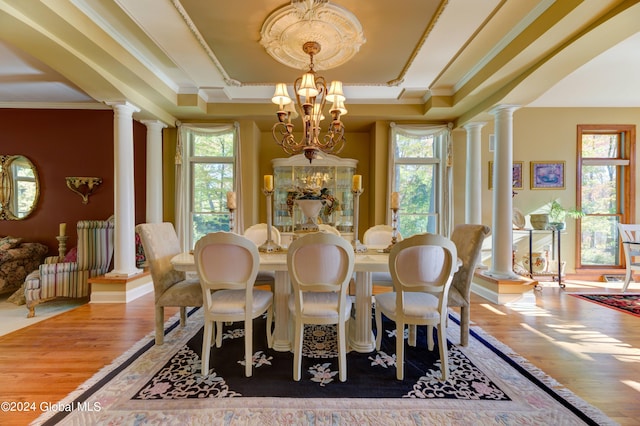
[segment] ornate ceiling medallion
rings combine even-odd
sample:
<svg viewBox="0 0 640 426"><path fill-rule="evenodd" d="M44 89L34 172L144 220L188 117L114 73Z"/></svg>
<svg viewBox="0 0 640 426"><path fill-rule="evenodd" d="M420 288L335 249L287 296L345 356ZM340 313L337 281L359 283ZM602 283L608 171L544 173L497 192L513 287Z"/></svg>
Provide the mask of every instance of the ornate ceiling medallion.
<svg viewBox="0 0 640 426"><path fill-rule="evenodd" d="M315 58L316 62L315 67L316 71L334 68L347 62L358 52L360 47L366 40L363 33L361 25L355 15L342 7L332 4L325 0L293 0L291 4L278 9L266 18L261 30L261 43L269 54L280 63L296 69L303 69L309 66L309 56L299 48L307 42L313 41L321 44L322 48Z"/></svg>

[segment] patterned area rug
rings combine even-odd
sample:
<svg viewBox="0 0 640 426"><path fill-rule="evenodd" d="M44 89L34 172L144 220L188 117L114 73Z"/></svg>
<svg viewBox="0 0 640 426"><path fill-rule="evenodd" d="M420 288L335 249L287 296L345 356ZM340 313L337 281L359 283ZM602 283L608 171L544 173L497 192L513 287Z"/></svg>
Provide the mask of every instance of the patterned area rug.
<svg viewBox="0 0 640 426"><path fill-rule="evenodd" d="M34 424L254 424L258 425L303 424L327 425L346 424L439 424L471 425L488 424L527 424L600 425L615 424L600 411L577 397L480 329L474 328L467 348L451 344L459 335L457 320L453 316L448 330L450 378L441 383L437 344L433 352L426 350L426 329L420 328L416 348L407 347L405 353L405 381L395 380L395 337L393 322L384 322L382 350L364 354L348 353L348 380L342 384L337 378L335 331L332 327L308 327L305 332L310 344L306 345L302 381L294 382L292 378L292 354L273 351L267 348L262 319L254 324L254 368L252 377L245 379L243 361L244 331L240 324L234 323L225 327L222 348L212 348L210 370L206 376L200 373L200 356L202 337L202 313L197 309L189 319L186 328L177 327L176 319L169 327L164 346L154 346L152 334L75 391L58 405L70 408L38 418Z"/></svg>
<svg viewBox="0 0 640 426"><path fill-rule="evenodd" d="M612 294L589 294L571 293L572 296L608 307L620 311L632 314L640 317L640 294L630 294L626 293Z"/></svg>

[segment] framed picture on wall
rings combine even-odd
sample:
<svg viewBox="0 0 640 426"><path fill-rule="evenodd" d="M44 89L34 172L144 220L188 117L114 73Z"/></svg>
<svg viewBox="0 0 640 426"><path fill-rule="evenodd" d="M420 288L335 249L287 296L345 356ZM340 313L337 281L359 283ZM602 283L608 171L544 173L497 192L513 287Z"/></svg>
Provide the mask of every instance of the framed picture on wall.
<svg viewBox="0 0 640 426"><path fill-rule="evenodd" d="M565 161L542 161L536 162L532 161L530 164L531 184L530 182L531 189L565 189Z"/></svg>
<svg viewBox="0 0 640 426"><path fill-rule="evenodd" d="M524 162L520 161L514 161L512 171L512 189L523 189L523 172ZM493 161L489 161L489 165L488 186L490 190L493 188Z"/></svg>

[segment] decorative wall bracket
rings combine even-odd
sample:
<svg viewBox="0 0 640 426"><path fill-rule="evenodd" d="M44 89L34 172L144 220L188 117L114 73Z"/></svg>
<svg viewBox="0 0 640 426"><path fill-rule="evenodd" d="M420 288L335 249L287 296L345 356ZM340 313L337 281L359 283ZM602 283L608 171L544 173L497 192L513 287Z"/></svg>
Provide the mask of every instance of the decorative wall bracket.
<svg viewBox="0 0 640 426"><path fill-rule="evenodd" d="M80 195L83 200L83 204L87 204L89 200L89 196L93 194L94 190L102 183L102 178L96 177L66 177L66 183L68 188L72 191Z"/></svg>

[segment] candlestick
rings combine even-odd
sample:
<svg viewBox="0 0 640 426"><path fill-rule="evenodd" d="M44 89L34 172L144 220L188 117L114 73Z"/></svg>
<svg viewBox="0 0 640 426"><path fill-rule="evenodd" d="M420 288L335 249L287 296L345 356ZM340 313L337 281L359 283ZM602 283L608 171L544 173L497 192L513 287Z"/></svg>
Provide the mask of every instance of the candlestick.
<svg viewBox="0 0 640 426"><path fill-rule="evenodd" d="M264 189L267 191L273 192L274 188L274 179L273 175L264 175Z"/></svg>
<svg viewBox="0 0 640 426"><path fill-rule="evenodd" d="M230 215L229 216L229 232L235 232L235 209L233 208L229 208Z"/></svg>
<svg viewBox="0 0 640 426"><path fill-rule="evenodd" d="M66 234L66 223L60 223L59 228L59 236L65 236Z"/></svg>
<svg viewBox="0 0 640 426"><path fill-rule="evenodd" d="M357 191L361 191L362 189L362 175L354 175L352 179L352 192Z"/></svg>
<svg viewBox="0 0 640 426"><path fill-rule="evenodd" d="M400 205L400 200L399 193L397 192L392 192L391 197L391 209L399 209Z"/></svg>
<svg viewBox="0 0 640 426"><path fill-rule="evenodd" d="M262 252L268 252L266 253L276 252L281 250L281 246L280 246L272 240L272 206L273 184L273 176L265 175L265 187L262 192L265 194L267 202L267 239L258 249ZM271 176L271 191L267 187L267 176Z"/></svg>
<svg viewBox="0 0 640 426"><path fill-rule="evenodd" d="M64 259L66 252L66 244L68 237L69 236L64 235L60 235L55 238L58 240L59 245L58 249L59 253L59 258L60 260Z"/></svg>
<svg viewBox="0 0 640 426"><path fill-rule="evenodd" d="M236 203L237 199L236 198L236 193L232 191L228 191L226 195L227 197L227 206L229 210L235 210L237 206Z"/></svg>
<svg viewBox="0 0 640 426"><path fill-rule="evenodd" d="M354 230L353 228L354 235L352 243L353 248L356 253L362 253L367 251L367 247L360 243L358 236L359 209L359 198L363 191L361 187L358 189L352 189L354 208L354 218L353 216ZM354 183L353 187L356 188L356 182L355 177L361 175L354 175Z"/></svg>
<svg viewBox="0 0 640 426"><path fill-rule="evenodd" d="M392 206L392 236L391 243L384 249L382 250L386 253L389 253L398 240L398 233L397 229L398 221L398 208L393 208Z"/></svg>

